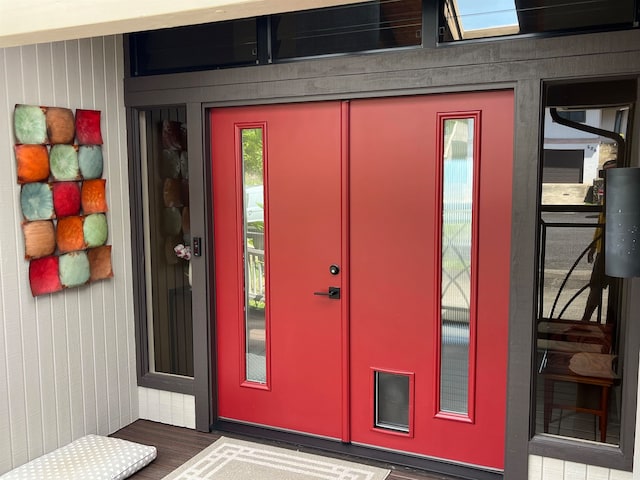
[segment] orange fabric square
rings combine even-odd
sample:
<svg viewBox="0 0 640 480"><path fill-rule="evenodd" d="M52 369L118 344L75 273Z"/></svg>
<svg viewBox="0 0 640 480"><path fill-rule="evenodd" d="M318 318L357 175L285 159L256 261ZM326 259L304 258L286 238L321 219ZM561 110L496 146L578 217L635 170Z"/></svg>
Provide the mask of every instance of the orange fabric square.
<svg viewBox="0 0 640 480"><path fill-rule="evenodd" d="M45 145L32 145L24 144L14 146L17 165L17 171L18 183L21 184L48 180L50 173L48 150Z"/></svg>
<svg viewBox="0 0 640 480"><path fill-rule="evenodd" d="M83 227L83 218L79 216L72 216L59 219L57 223L56 236L57 245L60 253L64 253L81 250L86 247L84 240Z"/></svg>
<svg viewBox="0 0 640 480"><path fill-rule="evenodd" d="M90 265L90 281L94 281L113 277L113 274L111 258L111 246L109 245L99 247L90 249L87 252Z"/></svg>
<svg viewBox="0 0 640 480"><path fill-rule="evenodd" d="M25 259L33 259L47 256L55 253L55 236L53 222L49 220L43 220L41 221L25 222L22 226L25 244Z"/></svg>
<svg viewBox="0 0 640 480"><path fill-rule="evenodd" d="M85 215L96 213L102 213L107 212L106 191L106 179L95 179L93 180L85 180L82 186L81 197L82 209Z"/></svg>
<svg viewBox="0 0 640 480"><path fill-rule="evenodd" d="M163 199L165 207L183 207L182 198L182 185L180 180L169 178L165 178L163 185Z"/></svg>

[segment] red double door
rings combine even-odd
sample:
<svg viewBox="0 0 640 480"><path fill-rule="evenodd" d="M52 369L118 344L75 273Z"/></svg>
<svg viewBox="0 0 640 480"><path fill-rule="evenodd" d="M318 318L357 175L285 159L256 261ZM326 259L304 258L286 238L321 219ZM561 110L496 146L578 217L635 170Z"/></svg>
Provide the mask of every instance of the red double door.
<svg viewBox="0 0 640 480"><path fill-rule="evenodd" d="M215 109L210 112L214 219L217 382L217 409L220 418L469 464L502 469L504 456L513 130L513 92L490 92ZM257 180L247 175L257 157L262 164ZM250 232L264 235L259 243ZM249 192L257 192L260 198L251 200Z"/></svg>

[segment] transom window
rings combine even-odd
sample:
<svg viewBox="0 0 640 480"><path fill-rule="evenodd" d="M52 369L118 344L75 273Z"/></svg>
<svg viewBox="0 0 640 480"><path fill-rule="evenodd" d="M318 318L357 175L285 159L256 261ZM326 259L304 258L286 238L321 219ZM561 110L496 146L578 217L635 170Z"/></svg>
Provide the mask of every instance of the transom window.
<svg viewBox="0 0 640 480"><path fill-rule="evenodd" d="M539 0L495 0L490 2L474 0L377 0L366 2L213 23L156 30L129 34L131 77L255 65L265 65L293 59L401 48L435 47L439 43L514 35L579 33L593 31L638 28L638 15L633 0L568 0L561 2L543 2Z"/></svg>

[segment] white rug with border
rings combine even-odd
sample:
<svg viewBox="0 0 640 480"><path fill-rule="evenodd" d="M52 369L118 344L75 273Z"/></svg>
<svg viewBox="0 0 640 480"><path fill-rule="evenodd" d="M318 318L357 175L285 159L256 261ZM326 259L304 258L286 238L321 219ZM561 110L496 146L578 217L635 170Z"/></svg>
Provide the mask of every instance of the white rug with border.
<svg viewBox="0 0 640 480"><path fill-rule="evenodd" d="M168 475L163 480L302 480L324 479L329 480L384 480L390 474L388 470L336 459L251 442L222 437L218 440Z"/></svg>

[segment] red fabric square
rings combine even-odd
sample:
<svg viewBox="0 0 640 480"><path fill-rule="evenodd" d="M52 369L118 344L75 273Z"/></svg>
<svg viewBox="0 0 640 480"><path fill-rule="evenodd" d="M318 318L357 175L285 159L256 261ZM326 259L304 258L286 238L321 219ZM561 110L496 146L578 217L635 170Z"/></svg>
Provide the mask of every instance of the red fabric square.
<svg viewBox="0 0 640 480"><path fill-rule="evenodd" d="M62 286L58 272L58 256L50 256L30 261L29 269L29 277L31 290L34 297L40 295L55 292L62 290Z"/></svg>
<svg viewBox="0 0 640 480"><path fill-rule="evenodd" d="M79 184L75 182L60 182L53 184L53 200L55 213L58 218L79 215L81 204L81 197Z"/></svg>
<svg viewBox="0 0 640 480"><path fill-rule="evenodd" d="M103 142L101 134L100 117L102 112L95 110L90 110L76 109L75 126L77 142L80 145L101 145Z"/></svg>

